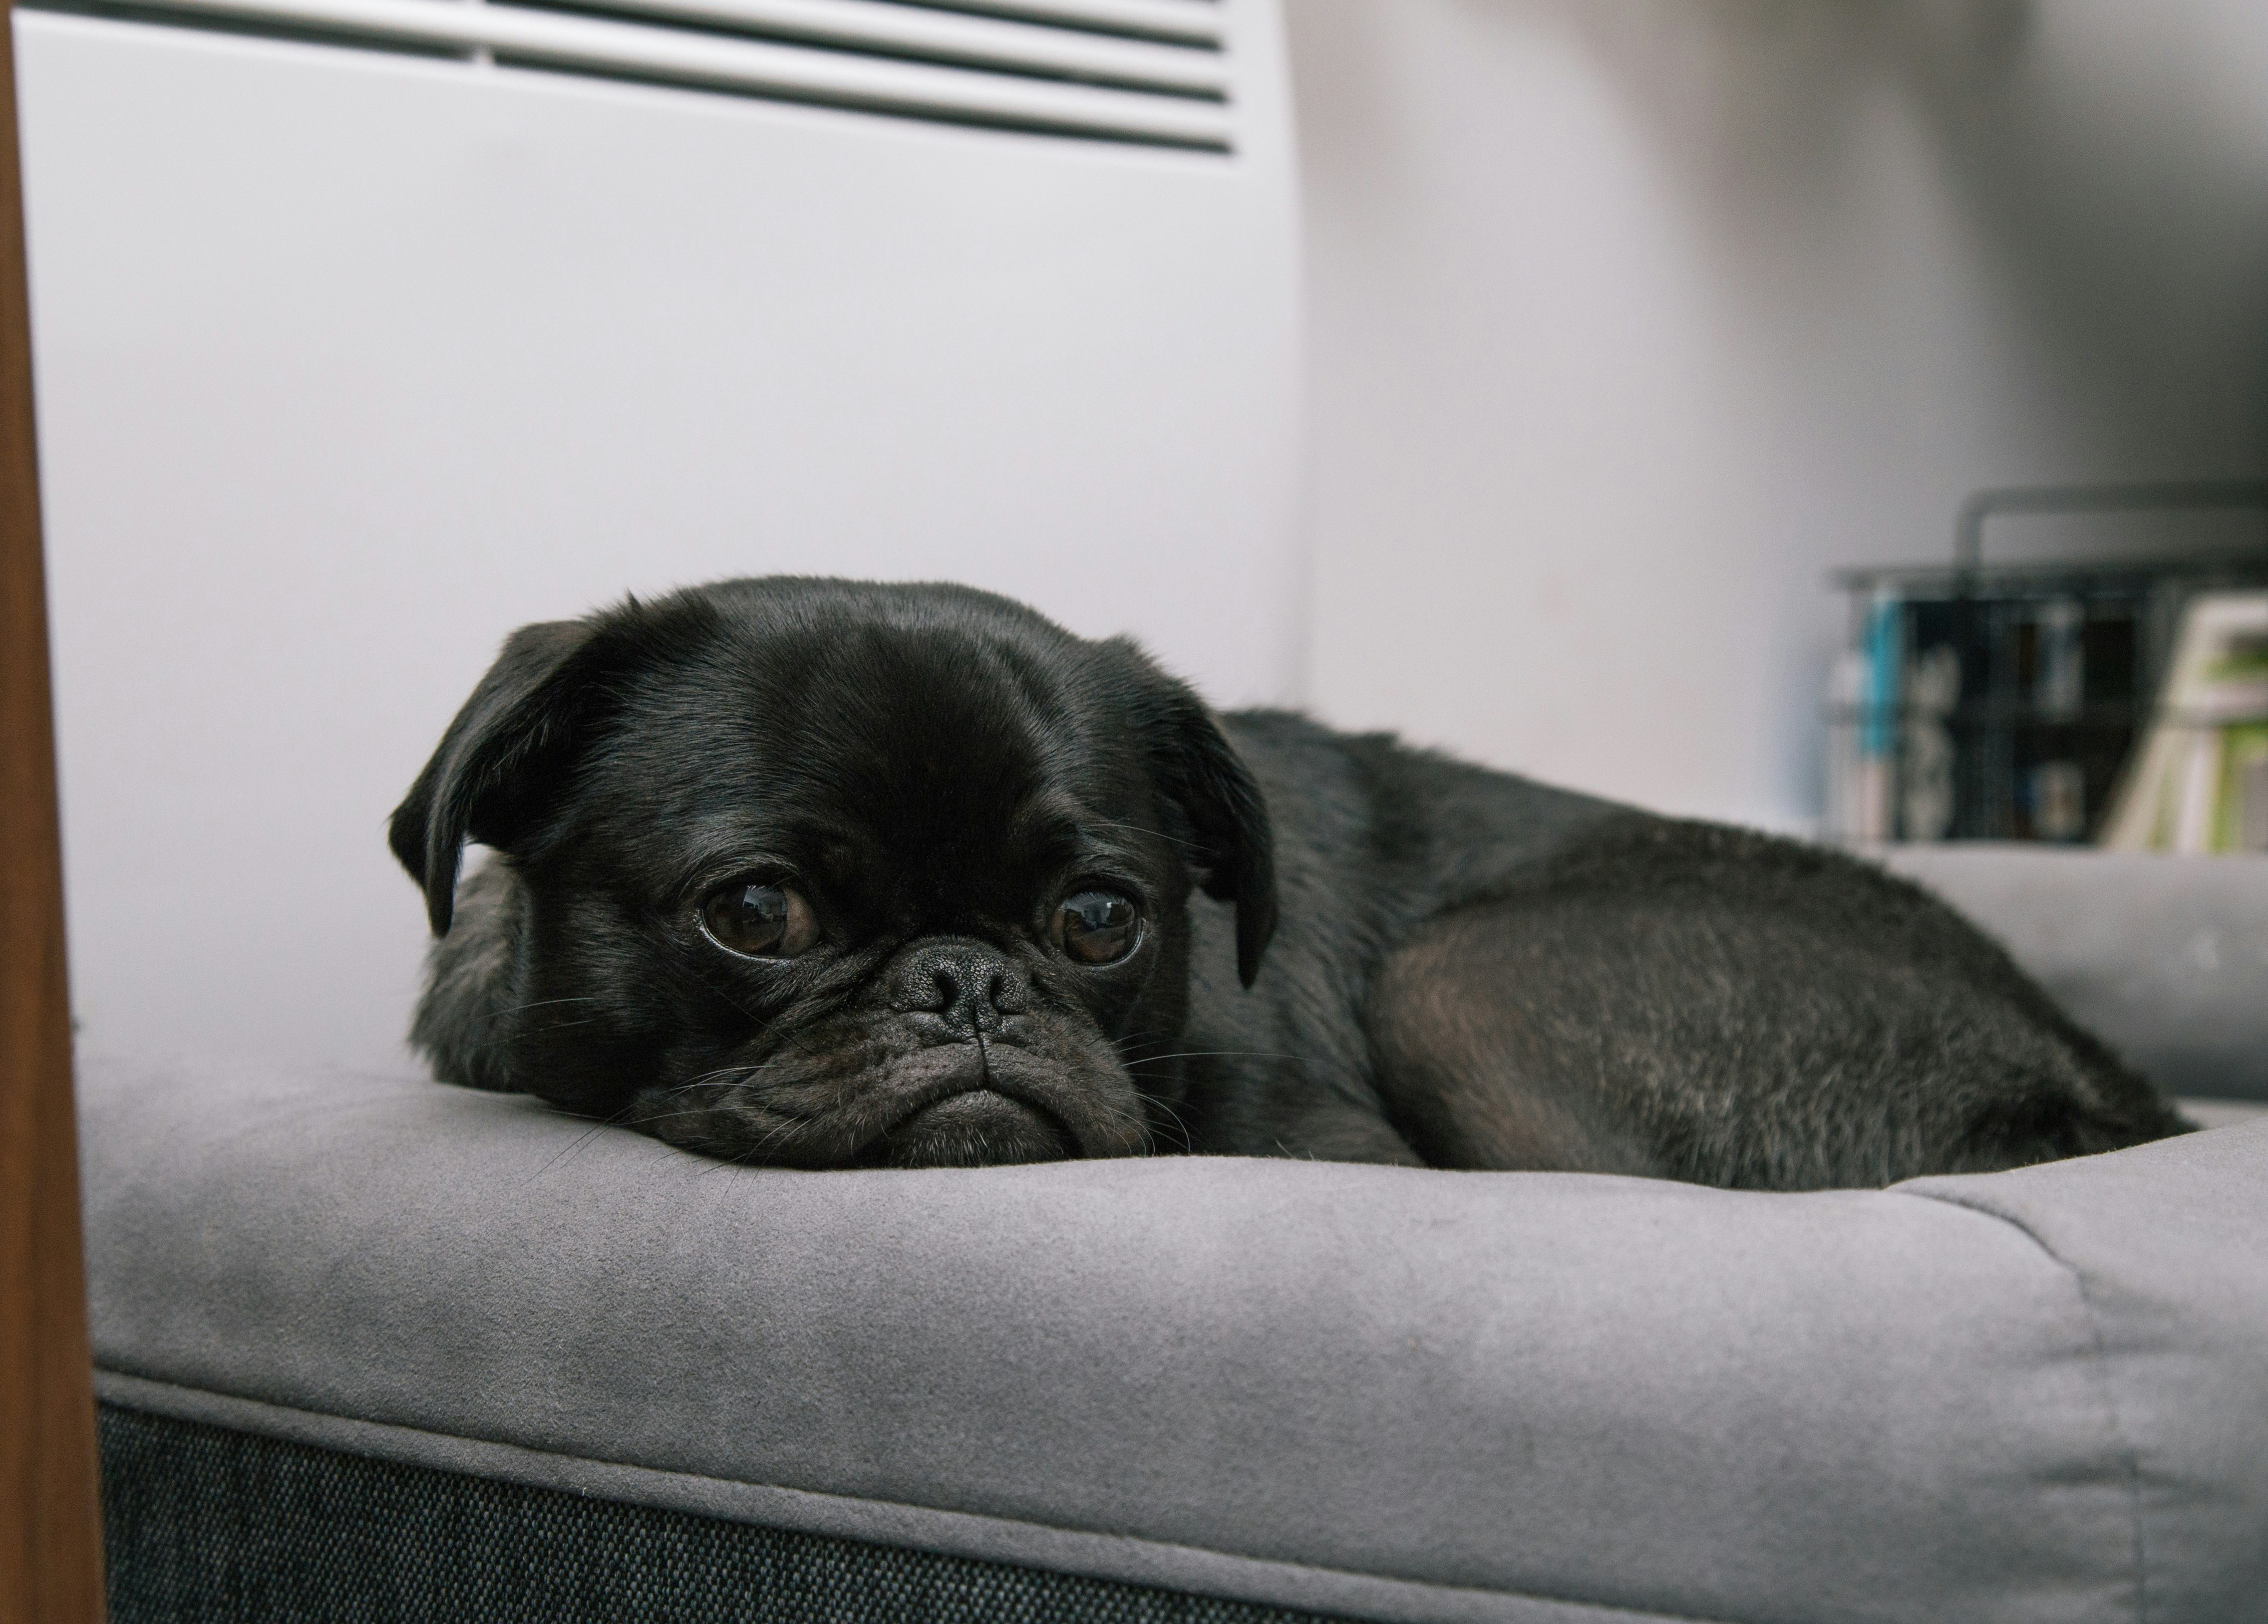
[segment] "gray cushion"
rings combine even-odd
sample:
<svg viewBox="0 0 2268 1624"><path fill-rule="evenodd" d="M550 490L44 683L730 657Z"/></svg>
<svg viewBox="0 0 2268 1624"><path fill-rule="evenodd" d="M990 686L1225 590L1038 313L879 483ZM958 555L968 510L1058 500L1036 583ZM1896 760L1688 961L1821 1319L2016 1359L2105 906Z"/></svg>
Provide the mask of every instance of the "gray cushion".
<svg viewBox="0 0 2268 1624"><path fill-rule="evenodd" d="M958 1172L796 1173L725 1167L514 1100L422 1082L225 1066L88 1064L81 1077L93 1329L105 1397L166 1413L648 1503L1302 1607L1394 1619L2228 1620L2268 1617L2268 1121L2053 1167L1866 1193L1755 1195L1622 1179L1185 1159Z"/></svg>
<svg viewBox="0 0 2268 1624"><path fill-rule="evenodd" d="M2143 1069L2165 1092L2268 1099L2268 856L2184 857L1977 842L1884 848L1887 865L1930 886L1994 935L2075 1014Z"/></svg>

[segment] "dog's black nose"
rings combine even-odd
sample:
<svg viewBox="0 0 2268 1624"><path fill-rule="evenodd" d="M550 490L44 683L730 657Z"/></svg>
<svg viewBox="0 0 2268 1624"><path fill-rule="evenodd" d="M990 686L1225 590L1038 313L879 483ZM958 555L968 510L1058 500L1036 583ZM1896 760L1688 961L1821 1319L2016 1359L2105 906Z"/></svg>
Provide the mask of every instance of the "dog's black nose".
<svg viewBox="0 0 2268 1624"><path fill-rule="evenodd" d="M1029 983L994 951L976 942L955 940L924 945L903 956L894 978L896 1006L909 1012L936 1013L948 1028L968 1035L998 1031L1008 1017L1023 1013Z"/></svg>

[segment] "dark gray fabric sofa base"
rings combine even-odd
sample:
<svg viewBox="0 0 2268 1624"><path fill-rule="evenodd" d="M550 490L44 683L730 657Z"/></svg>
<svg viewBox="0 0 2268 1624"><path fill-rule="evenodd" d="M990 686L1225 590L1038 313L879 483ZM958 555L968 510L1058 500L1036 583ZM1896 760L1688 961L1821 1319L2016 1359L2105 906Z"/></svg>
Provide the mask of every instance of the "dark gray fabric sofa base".
<svg viewBox="0 0 2268 1624"><path fill-rule="evenodd" d="M489 1624L1302 1624L1314 1615L729 1521L395 1462L104 1404L99 1413L110 1615L116 1624L375 1624L393 1620L477 1620Z"/></svg>
<svg viewBox="0 0 2268 1624"><path fill-rule="evenodd" d="M81 1073L92 1330L106 1403L399 1464L751 1525L1300 1611L1382 1620L2239 1620L2268 1614L2268 1121L2071 1164L1878 1191L1746 1195L1643 1180L1182 1158L954 1172L803 1174L725 1167L505 1097L278 1066L88 1063Z"/></svg>

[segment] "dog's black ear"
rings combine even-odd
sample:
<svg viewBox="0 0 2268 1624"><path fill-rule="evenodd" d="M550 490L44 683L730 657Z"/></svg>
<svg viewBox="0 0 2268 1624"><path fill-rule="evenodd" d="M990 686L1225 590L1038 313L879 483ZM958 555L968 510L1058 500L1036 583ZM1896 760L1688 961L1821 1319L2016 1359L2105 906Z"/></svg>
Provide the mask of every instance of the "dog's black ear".
<svg viewBox="0 0 2268 1624"><path fill-rule="evenodd" d="M442 937L450 928L463 845L468 839L505 847L550 800L569 766L569 753L588 686L576 678L577 656L588 647L594 634L588 621L535 623L515 632L449 726L436 751L391 819L388 841L394 855L423 889L432 932Z"/></svg>
<svg viewBox="0 0 2268 1624"><path fill-rule="evenodd" d="M1242 985L1251 987L1277 924L1278 907L1270 817L1262 791L1202 702L1184 687L1168 703L1161 771L1167 790L1183 812L1197 845L1201 885L1209 896L1233 902L1236 908L1238 968Z"/></svg>

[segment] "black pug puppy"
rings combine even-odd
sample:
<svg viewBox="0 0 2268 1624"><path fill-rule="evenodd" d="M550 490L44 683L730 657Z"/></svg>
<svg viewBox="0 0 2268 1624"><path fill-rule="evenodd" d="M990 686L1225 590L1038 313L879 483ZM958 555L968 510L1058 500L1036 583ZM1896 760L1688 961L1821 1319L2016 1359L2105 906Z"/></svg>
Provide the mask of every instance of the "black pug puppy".
<svg viewBox="0 0 2268 1624"><path fill-rule="evenodd" d="M777 578L727 582L515 634L392 818L391 847L423 888L437 944L412 1038L446 1082L528 1093L718 1158L807 1167L961 1165L1172 1150L1649 1175L1753 1189L1880 1185L1928 1172L1995 1169L2136 1143L2187 1126L1982 936L1924 892L1835 852L1705 824L1674 821L1273 711L1218 716L1125 639L1085 642L1016 603L962 587ZM497 854L460 887L468 838Z"/></svg>

